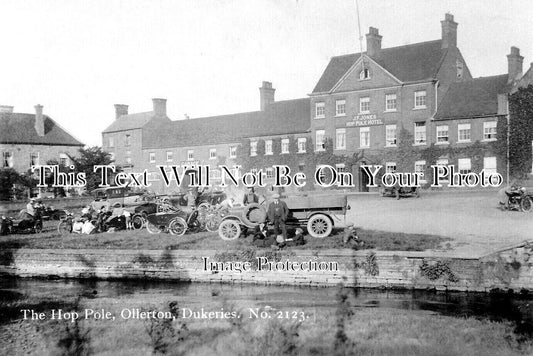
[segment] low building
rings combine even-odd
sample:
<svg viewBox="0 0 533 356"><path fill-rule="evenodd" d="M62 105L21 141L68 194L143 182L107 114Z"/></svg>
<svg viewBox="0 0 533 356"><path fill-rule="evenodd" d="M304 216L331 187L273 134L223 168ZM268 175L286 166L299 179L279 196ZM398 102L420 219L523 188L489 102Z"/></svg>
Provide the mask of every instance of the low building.
<svg viewBox="0 0 533 356"><path fill-rule="evenodd" d="M45 164L49 161L54 160L65 166L71 165L70 158L76 156L84 144L74 137L48 116L43 113L43 105L35 105L35 114L15 113L12 106L0 106L0 136L1 168L12 168L21 173L27 173L33 165Z"/></svg>
<svg viewBox="0 0 533 356"><path fill-rule="evenodd" d="M310 103L308 98L282 101L275 101L274 96L275 90L270 82L263 82L260 88L260 110L226 115L178 120L170 120L166 115L166 101L162 99L154 99L154 112L128 114L126 105L116 105L116 119L103 133L103 148L113 156L117 165L134 172L149 171L150 189L157 193L167 193L181 190L173 183L168 188L162 179L158 166L162 165L183 167L195 165L210 165L212 185L218 184L220 177L219 165L243 165L241 152L243 139L254 143L262 140L302 138L308 136Z"/></svg>

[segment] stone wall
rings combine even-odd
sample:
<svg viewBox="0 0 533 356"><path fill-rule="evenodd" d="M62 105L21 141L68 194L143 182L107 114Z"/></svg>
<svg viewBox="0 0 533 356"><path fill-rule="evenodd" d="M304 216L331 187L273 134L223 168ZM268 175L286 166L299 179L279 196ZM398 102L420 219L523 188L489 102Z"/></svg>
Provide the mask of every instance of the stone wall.
<svg viewBox="0 0 533 356"><path fill-rule="evenodd" d="M362 287L429 289L472 291L488 291L493 289L533 291L533 241L479 258L455 257L425 252L406 252L331 250L316 251L306 250L290 250L279 252L263 250L241 250L221 253L209 250L117 250L104 249L84 250L40 250L24 249L0 251L0 274L24 277L90 278L109 279L121 278L142 279L176 280L200 282L250 283L309 286L334 286L341 282L346 285ZM260 256L271 262L316 262L329 267L324 271L257 270L257 260ZM203 258L208 258L208 262L235 262L249 262L251 270L246 272L205 270Z"/></svg>

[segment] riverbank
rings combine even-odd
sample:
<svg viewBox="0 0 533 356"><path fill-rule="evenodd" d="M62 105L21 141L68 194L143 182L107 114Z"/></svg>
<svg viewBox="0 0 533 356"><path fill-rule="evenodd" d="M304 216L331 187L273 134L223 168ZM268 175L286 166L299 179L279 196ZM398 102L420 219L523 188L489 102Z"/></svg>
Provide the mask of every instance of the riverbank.
<svg viewBox="0 0 533 356"><path fill-rule="evenodd" d="M273 251L268 249L212 250L135 250L101 249L7 249L0 252L0 274L21 277L167 280L218 283L245 283L306 286L335 286L342 282L345 286L383 288L426 289L487 292L493 290L533 291L533 240L495 251L490 254L475 256L451 251L445 252L376 251L372 250L355 251L350 249L292 250Z"/></svg>
<svg viewBox="0 0 533 356"><path fill-rule="evenodd" d="M89 350L96 355L146 355L158 352L173 355L288 355L331 355L343 349L346 354L383 355L528 355L532 352L530 298L508 294L448 293L417 291L393 291L369 289L309 288L245 285L158 282L66 280L52 281L28 279L0 279L0 350L9 355L35 354L52 355ZM135 310L172 314L172 319L136 318ZM65 313L78 312L80 317L74 323L67 319L51 319L51 313L60 309ZM222 312L235 313L239 318L209 317L209 313ZM21 310L32 310L44 319L25 318ZM109 313L110 319L100 319L102 312Z"/></svg>

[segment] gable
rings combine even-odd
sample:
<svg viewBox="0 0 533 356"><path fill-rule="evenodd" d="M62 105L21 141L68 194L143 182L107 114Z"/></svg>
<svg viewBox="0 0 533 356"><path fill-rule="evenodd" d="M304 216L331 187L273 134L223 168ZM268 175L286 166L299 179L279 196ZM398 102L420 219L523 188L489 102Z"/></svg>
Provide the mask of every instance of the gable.
<svg viewBox="0 0 533 356"><path fill-rule="evenodd" d="M400 81L393 76L372 60L363 55L363 59L359 59L333 89L333 92L340 92L360 90L393 86L400 84ZM369 79L360 79L360 75L364 68L368 70L370 75Z"/></svg>

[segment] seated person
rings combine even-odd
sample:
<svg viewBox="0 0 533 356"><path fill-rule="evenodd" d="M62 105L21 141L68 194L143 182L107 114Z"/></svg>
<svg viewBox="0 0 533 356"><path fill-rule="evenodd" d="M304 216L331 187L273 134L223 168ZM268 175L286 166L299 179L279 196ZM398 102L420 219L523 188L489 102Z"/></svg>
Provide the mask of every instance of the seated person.
<svg viewBox="0 0 533 356"><path fill-rule="evenodd" d="M8 235L10 231L9 228L11 224L11 221L5 216L1 216L0 223L0 235L3 236Z"/></svg>
<svg viewBox="0 0 533 356"><path fill-rule="evenodd" d="M81 233L84 234L90 234L94 232L96 228L90 220L86 220L83 224L81 229Z"/></svg>

